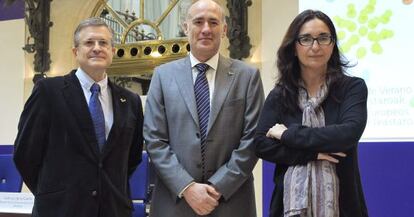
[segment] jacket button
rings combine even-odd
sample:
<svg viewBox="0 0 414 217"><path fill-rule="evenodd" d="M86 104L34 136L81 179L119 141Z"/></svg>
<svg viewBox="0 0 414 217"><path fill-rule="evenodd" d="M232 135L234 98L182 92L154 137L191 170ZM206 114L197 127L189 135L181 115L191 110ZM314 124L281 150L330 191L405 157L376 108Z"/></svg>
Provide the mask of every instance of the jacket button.
<svg viewBox="0 0 414 217"><path fill-rule="evenodd" d="M91 195L94 197L98 196L97 195L97 191L95 190L91 192Z"/></svg>
<svg viewBox="0 0 414 217"><path fill-rule="evenodd" d="M103 168L103 164L101 163L99 163L98 166L99 168Z"/></svg>
<svg viewBox="0 0 414 217"><path fill-rule="evenodd" d="M198 168L201 168L202 167L201 163L200 163L196 164L197 169Z"/></svg>
<svg viewBox="0 0 414 217"><path fill-rule="evenodd" d="M196 137L199 138L200 138L200 133L196 133Z"/></svg>

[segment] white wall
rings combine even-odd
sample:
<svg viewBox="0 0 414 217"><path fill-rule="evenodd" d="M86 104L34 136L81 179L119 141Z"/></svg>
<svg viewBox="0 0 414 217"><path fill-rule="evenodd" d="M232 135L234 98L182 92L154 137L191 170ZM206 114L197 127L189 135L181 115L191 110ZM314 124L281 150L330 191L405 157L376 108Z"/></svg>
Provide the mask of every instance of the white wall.
<svg viewBox="0 0 414 217"><path fill-rule="evenodd" d="M0 112L1 116L0 123L0 145L13 144L17 131L18 120L23 107L24 95L24 71L25 67L24 52L22 49L24 45L25 26L24 19L18 19L14 20L0 21L0 67L0 98L1 102L0 107Z"/></svg>
<svg viewBox="0 0 414 217"><path fill-rule="evenodd" d="M266 96L274 86L277 77L276 70L276 54L280 44L289 25L294 18L298 13L298 1L296 0L293 1L289 0L263 0L262 5L262 60L262 70L263 72L262 77Z"/></svg>

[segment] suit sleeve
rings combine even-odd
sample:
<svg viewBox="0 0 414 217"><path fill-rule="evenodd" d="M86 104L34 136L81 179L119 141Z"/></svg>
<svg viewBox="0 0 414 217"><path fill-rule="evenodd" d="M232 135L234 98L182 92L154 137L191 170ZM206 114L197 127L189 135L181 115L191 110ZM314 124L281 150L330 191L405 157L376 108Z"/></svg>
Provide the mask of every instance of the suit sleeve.
<svg viewBox="0 0 414 217"><path fill-rule="evenodd" d="M18 134L14 146L14 162L24 181L33 194L37 194L37 188L39 172L41 168L45 149L47 148L48 134L50 126L50 111L49 113L50 104L47 99L48 99L46 88L43 81L39 81L35 85L31 95L25 105L18 124Z"/></svg>
<svg viewBox="0 0 414 217"><path fill-rule="evenodd" d="M177 198L182 190L195 179L187 172L179 162L177 156L171 148L169 144L168 123L165 111L165 106L163 96L163 92L160 77L157 69L156 69L151 80L150 88L146 100L144 124L144 136L146 144L146 148L159 176L172 193L173 199Z"/></svg>
<svg viewBox="0 0 414 217"><path fill-rule="evenodd" d="M352 78L354 79L345 86L344 92L345 94L343 99L340 103L339 115L339 119L338 123L319 128L311 128L300 125L289 126L287 130L282 134L281 141L283 144L291 148L302 149L319 152L326 152L330 153L335 152L345 152L353 147L359 140L365 128L367 119L367 88L365 82L361 79Z"/></svg>
<svg viewBox="0 0 414 217"><path fill-rule="evenodd" d="M132 142L129 154L128 169L128 176L130 177L133 173L142 159L143 137L143 117L142 104L139 96L138 95L134 95L134 101L135 101L137 105L133 108L137 121L136 126L132 140L134 142Z"/></svg>
<svg viewBox="0 0 414 217"><path fill-rule="evenodd" d="M257 157L255 156L253 143L256 125L258 120L260 111L262 107L264 99L264 93L259 71L253 71L248 86L246 97L246 104L244 116L244 127L242 136L238 148L234 149L228 162L219 168L212 177L210 177L208 181L222 194L224 199L228 200L251 175L252 170L257 162Z"/></svg>
<svg viewBox="0 0 414 217"><path fill-rule="evenodd" d="M305 164L310 161L315 160L317 154L313 152L297 149L290 148L283 145L278 139L270 138L266 137L267 131L277 123L282 123L282 115L280 103L281 98L278 98L277 90L275 88L268 96L266 100L262 111L260 117L258 125L256 131L255 139L256 149L256 155L264 160L271 162L280 164L289 165Z"/></svg>

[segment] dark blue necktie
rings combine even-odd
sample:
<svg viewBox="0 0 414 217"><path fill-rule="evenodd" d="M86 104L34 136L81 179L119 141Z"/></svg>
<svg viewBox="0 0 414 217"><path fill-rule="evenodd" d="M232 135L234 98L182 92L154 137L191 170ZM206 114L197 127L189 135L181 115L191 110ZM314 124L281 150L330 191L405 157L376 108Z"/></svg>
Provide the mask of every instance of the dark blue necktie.
<svg viewBox="0 0 414 217"><path fill-rule="evenodd" d="M204 180L205 162L205 151L206 147L205 143L206 137L209 118L210 108L210 104L209 87L207 79L205 74L209 67L206 63L200 63L195 66L199 72L196 79L194 87L197 110L198 113L201 138L201 151L203 175Z"/></svg>
<svg viewBox="0 0 414 217"><path fill-rule="evenodd" d="M104 115L101 104L99 98L100 90L100 86L96 83L95 83L91 86L90 90L92 94L91 95L89 103L89 109L92 119L94 126L96 136L98 144L99 150L101 151L106 139L105 134L105 122Z"/></svg>

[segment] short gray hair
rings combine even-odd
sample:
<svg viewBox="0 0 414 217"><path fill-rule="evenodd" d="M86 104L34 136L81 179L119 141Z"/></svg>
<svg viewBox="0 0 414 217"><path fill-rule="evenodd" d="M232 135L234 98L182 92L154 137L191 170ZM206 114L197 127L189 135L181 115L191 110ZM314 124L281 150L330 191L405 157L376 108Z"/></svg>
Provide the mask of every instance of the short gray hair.
<svg viewBox="0 0 414 217"><path fill-rule="evenodd" d="M81 30L87 27L93 26L94 27L106 27L110 32L112 37L111 38L111 45L113 48L114 44L114 33L111 27L108 26L106 22L104 22L101 18L97 17L92 17L81 21L77 27L74 33L74 47L78 47L80 43L80 34Z"/></svg>

